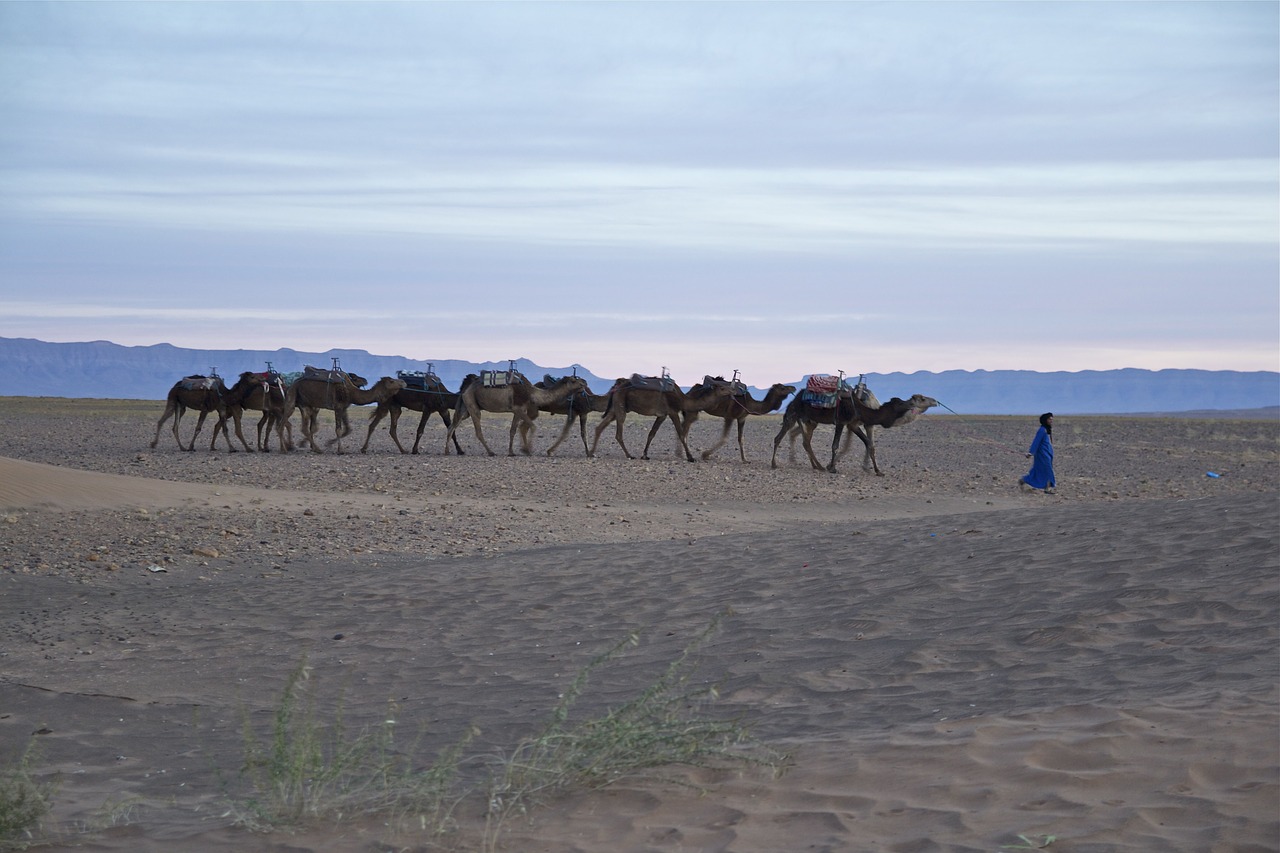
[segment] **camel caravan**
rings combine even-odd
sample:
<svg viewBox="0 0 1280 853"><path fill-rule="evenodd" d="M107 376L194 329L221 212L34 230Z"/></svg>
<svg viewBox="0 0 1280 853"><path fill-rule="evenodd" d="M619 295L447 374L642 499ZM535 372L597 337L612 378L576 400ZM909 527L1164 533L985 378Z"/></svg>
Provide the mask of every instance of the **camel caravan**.
<svg viewBox="0 0 1280 853"><path fill-rule="evenodd" d="M481 427L483 413L510 415L508 455L514 456L517 433L523 455L532 455L535 422L540 414L565 416L564 427L545 453L552 457L577 423L586 457L594 457L603 433L612 425L616 440L627 459L636 459L625 443L623 428L628 413L654 418L640 458L648 460L650 445L668 419L687 461L697 461L687 442L690 429L701 416L723 420L719 441L699 455L706 462L727 442L735 424L741 462L748 462L742 438L747 418L775 412L787 403L775 442L771 467L778 468L777 451L784 438L800 439L813 468L833 473L856 435L865 447L863 468L880 476L871 429L907 425L939 402L921 394L879 402L860 376L857 384L825 373L812 375L803 389L775 383L761 400L754 399L735 371L733 380L708 376L685 391L663 370L662 375L620 377L604 395L592 394L585 379L575 374L532 383L511 364L507 370L485 370L466 376L457 392L450 391L428 365L428 371L397 371L396 377L382 377L370 387L367 379L341 369L336 360L330 369L307 366L301 372L243 372L229 388L217 374L185 376L170 389L151 447L157 447L164 424L172 419L172 432L180 450L192 451L207 416L217 414L209 449L214 451L221 434L229 452L238 452L227 425L231 421L237 439L246 452L270 452L272 432L285 452L302 445L319 454L326 446L343 453L342 440L351 434L349 407L374 405L360 452L367 453L374 429L388 418L390 435L400 453L419 454L424 430L432 415L438 415L445 428L444 454L465 454L455 432L470 419L477 440L489 456L495 455ZM823 467L814 452L811 439L818 425L834 426L830 463ZM407 451L398 434L399 419L405 409L421 413L413 446ZM260 411L255 445L250 446L241 429L245 410ZM335 435L321 443L316 434L321 409L333 412ZM179 424L187 409L199 414L190 442L180 439ZM587 434L587 417L594 413L600 416L590 443ZM295 446L292 416L299 413L299 440Z"/></svg>

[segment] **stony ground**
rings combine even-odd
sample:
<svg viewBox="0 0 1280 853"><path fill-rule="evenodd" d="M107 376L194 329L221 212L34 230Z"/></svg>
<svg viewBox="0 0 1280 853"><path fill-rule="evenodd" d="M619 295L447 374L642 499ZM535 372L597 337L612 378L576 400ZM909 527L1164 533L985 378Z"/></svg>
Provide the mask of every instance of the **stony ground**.
<svg viewBox="0 0 1280 853"><path fill-rule="evenodd" d="M0 571L73 574L90 582L136 566L199 571L283 571L292 560L391 552L433 557L508 551L533 544L671 540L675 542L812 520L858 520L911 513L923 500L946 512L1051 501L1117 501L1273 490L1280 482L1280 424L1273 420L1088 417L1059 416L1055 428L1059 487L1057 495L1022 494L1015 483L1028 466L1024 453L1037 425L1034 418L928 415L900 429L875 432L883 478L860 469L860 449L843 460L838 474L812 470L799 447L793 462L783 441L777 470L769 468L778 416L755 417L747 424L745 465L732 438L709 462L684 462L668 425L655 440L650 460L627 460L608 429L595 458L587 458L576 434L549 459L544 453L564 421L541 418L533 457L485 456L469 426L461 433L466 456L443 455L443 427L429 425L421 455L400 455L382 424L362 455L366 419L360 410L351 416L356 432L344 442L345 453L228 453L223 442L211 453L207 423L194 452L180 452L166 424L155 449L149 447L162 406L159 402L1 398L0 423L6 457L69 468L225 488L229 497L152 510L129 505L57 513L6 507L0 528ZM715 444L720 422L700 420L690 435L695 452ZM626 441L634 454L643 449L649 419L631 418ZM506 421L494 415L484 419L491 447L505 447ZM829 456L830 431L824 430L815 441L820 459ZM401 422L402 441L416 429L416 414ZM182 427L185 441L195 421L189 414ZM332 421L323 422L322 435L332 435Z"/></svg>

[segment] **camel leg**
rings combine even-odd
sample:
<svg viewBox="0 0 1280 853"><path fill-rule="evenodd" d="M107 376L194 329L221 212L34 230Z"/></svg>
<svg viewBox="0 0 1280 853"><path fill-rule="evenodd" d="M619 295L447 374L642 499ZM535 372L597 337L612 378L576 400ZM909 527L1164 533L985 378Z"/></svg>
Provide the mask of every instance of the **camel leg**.
<svg viewBox="0 0 1280 853"><path fill-rule="evenodd" d="M771 459L771 468L774 469L778 468L776 460L778 449L782 440L794 426L794 422L784 415L784 419L780 429L775 438L774 444L773 455Z"/></svg>
<svg viewBox="0 0 1280 853"><path fill-rule="evenodd" d="M795 463L795 446L796 441L803 433L803 427L798 424L793 427L789 436L789 446L788 459L789 463Z"/></svg>
<svg viewBox="0 0 1280 853"><path fill-rule="evenodd" d="M529 416L526 411L526 416L521 426L522 454L526 456L532 455L533 442L536 436L536 429L535 416Z"/></svg>
<svg viewBox="0 0 1280 853"><path fill-rule="evenodd" d="M747 462L744 445L744 433L746 418L741 418L737 420L737 435L741 460L744 464Z"/></svg>
<svg viewBox="0 0 1280 853"><path fill-rule="evenodd" d="M710 448L702 451L701 456L702 460L706 461L710 459L726 442L733 422L733 418L724 418L723 427L719 440ZM741 426L739 426L739 442L741 446ZM690 425L693 422L689 421Z"/></svg>
<svg viewBox="0 0 1280 853"><path fill-rule="evenodd" d="M412 448L411 453L415 455L419 454L419 445L427 423L431 413L430 409L424 407L419 423ZM446 425L448 421L447 416L441 415L446 419Z"/></svg>
<svg viewBox="0 0 1280 853"><path fill-rule="evenodd" d="M228 452L233 453L237 452L237 448L232 444L230 437L230 431L227 426L227 415L220 412L214 428L210 448L211 451L215 450L218 436L221 433L225 440L228 447ZM247 443L245 443L245 450L249 450Z"/></svg>
<svg viewBox="0 0 1280 853"><path fill-rule="evenodd" d="M803 424L802 435L802 444L810 459L811 465L814 470L823 470L814 453L812 447L812 437L817 425L812 422L807 422Z"/></svg>
<svg viewBox="0 0 1280 853"><path fill-rule="evenodd" d="M263 452L270 452L270 438L271 430L276 426L276 418L272 413L264 409L257 426L258 434L258 442L259 450Z"/></svg>
<svg viewBox="0 0 1280 853"><path fill-rule="evenodd" d="M574 422L576 416L571 411L566 417L565 425L555 442L550 446L546 452L546 456L551 456L554 452L566 438ZM584 449L586 445L585 428L585 419L583 419L583 427L582 431L584 446Z"/></svg>
<svg viewBox="0 0 1280 853"><path fill-rule="evenodd" d="M624 434L625 410L623 414L615 418L614 423L616 429L615 434L616 440L624 451L624 455L629 459L635 459L634 455L625 447Z"/></svg>
<svg viewBox="0 0 1280 853"><path fill-rule="evenodd" d="M184 449L188 451L194 451L195 442L202 428L203 424L206 419L208 414L208 410L201 410L192 436L190 445ZM177 436L178 430L178 422L175 418L175 436ZM180 439L179 444L181 445Z"/></svg>
<svg viewBox="0 0 1280 853"><path fill-rule="evenodd" d="M649 433L641 459L649 460L649 449L652 441L656 435L662 423L666 421L667 415L660 415L656 417ZM677 434L679 431L678 421L672 421L676 424Z"/></svg>
<svg viewBox="0 0 1280 853"><path fill-rule="evenodd" d="M350 424L348 408L344 406L340 409L334 408L335 428L335 438L329 443L336 445L336 451L339 455L344 453L341 443L341 440L352 432L352 428Z"/></svg>
<svg viewBox="0 0 1280 853"><path fill-rule="evenodd" d="M173 434L180 450L187 451L193 450L194 446L194 435L191 447L184 446L180 438L180 422L186 411L186 407L179 401L173 421Z"/></svg>
<svg viewBox="0 0 1280 853"><path fill-rule="evenodd" d="M368 419L366 436L365 440L360 449L361 454L367 453L372 434L377 425L387 413L379 405ZM393 441L394 439L394 427L392 427ZM395 417L390 423L395 424Z"/></svg>
<svg viewBox="0 0 1280 853"><path fill-rule="evenodd" d="M531 455L531 439L530 435L536 427L530 418L518 408L512 412L512 421L510 429L508 455L514 457L514 440L518 428L520 433L522 445L522 455Z"/></svg>
<svg viewBox="0 0 1280 853"><path fill-rule="evenodd" d="M581 436L584 446L584 453L588 451L587 438L587 413L583 412L578 415L578 421L580 426Z"/></svg>
<svg viewBox="0 0 1280 853"><path fill-rule="evenodd" d="M398 437L398 422L402 413L401 407L393 406L390 410L390 421L389 430L392 439L402 455L408 452L403 446ZM426 412L424 411L423 417L426 418Z"/></svg>
<svg viewBox="0 0 1280 853"><path fill-rule="evenodd" d="M837 420L834 424L834 433L832 443L831 460L826 469L830 473L837 473L836 465L839 452L840 439L846 426Z"/></svg>
<svg viewBox="0 0 1280 853"><path fill-rule="evenodd" d="M450 423L450 418L447 409L442 408L440 411L440 415L445 424L447 429ZM456 451L459 456L465 455L464 450L461 448L455 434L452 439Z"/></svg>
<svg viewBox="0 0 1280 853"><path fill-rule="evenodd" d="M678 440L685 453L687 461L692 462L697 462L687 445L687 433L692 421L688 421L682 424L679 412L672 416L673 427L676 431Z"/></svg>
<svg viewBox="0 0 1280 853"><path fill-rule="evenodd" d="M257 435L256 441L258 450L264 452L269 452L269 442L270 428L272 423L270 414L264 409L256 427Z"/></svg>
<svg viewBox="0 0 1280 853"><path fill-rule="evenodd" d="M238 409L229 415L233 418L235 428L235 432L239 441L240 441L246 452L254 452L257 447L250 447L244 437L242 430L242 425L243 409ZM229 435L228 437L228 443L230 443Z"/></svg>
<svg viewBox="0 0 1280 853"><path fill-rule="evenodd" d="M419 454L420 443L430 416L436 411L424 405L412 448L411 453L415 455ZM445 425L447 437L449 433L450 419L447 410L443 408L438 410L441 418ZM455 434L452 440L459 455L465 455L458 442Z"/></svg>
<svg viewBox="0 0 1280 853"><path fill-rule="evenodd" d="M480 409L473 414L468 414L473 423L474 430L478 440L485 449L487 455L491 457L496 455L488 445L483 436L481 426ZM446 453L448 449L448 445L446 443Z"/></svg>
<svg viewBox="0 0 1280 853"><path fill-rule="evenodd" d="M310 408L303 410L301 418L304 435L304 442L310 446L313 453L320 453L322 451L315 439L315 433L318 428L318 409Z"/></svg>
<svg viewBox="0 0 1280 853"><path fill-rule="evenodd" d="M865 433L859 428L859 436L862 440L864 445L864 458L862 466L864 471L872 469L877 476L883 476L883 473L878 469L872 432L872 427L868 424L865 428Z"/></svg>
<svg viewBox="0 0 1280 853"><path fill-rule="evenodd" d="M176 415L177 407L176 401L171 398L167 401L165 410L157 424L155 436L149 447L153 449L157 447L161 430L166 421Z"/></svg>
<svg viewBox="0 0 1280 853"><path fill-rule="evenodd" d="M368 423L366 438L361 448L360 453L366 453L374 430L380 421L390 413L390 435L402 454L406 452L397 439L396 428L400 413L399 408L392 408L379 405L370 417Z"/></svg>
<svg viewBox="0 0 1280 853"><path fill-rule="evenodd" d="M282 452L290 451L294 449L291 419L278 412L264 413L265 428L263 436L263 452L271 452L269 447L271 431L275 430Z"/></svg>
<svg viewBox="0 0 1280 853"><path fill-rule="evenodd" d="M616 424L616 438L628 459L635 458L627 451L623 438L623 423L625 416L620 417L612 409L612 403L610 409L606 412L596 428L592 445L587 456L594 457L602 433L611 423Z"/></svg>
<svg viewBox="0 0 1280 853"><path fill-rule="evenodd" d="M865 434L860 426L855 432L863 442L865 446L865 451L863 465L863 470L873 470L876 476L885 476L878 467L874 443L871 431L871 426L867 425Z"/></svg>
<svg viewBox="0 0 1280 853"><path fill-rule="evenodd" d="M412 451L415 456L419 451L419 445L428 420L433 411L437 410L446 428L446 445L449 440L449 436L452 436L453 445L458 455L466 455L457 439L456 435L451 428L451 419L446 406L436 410L424 409L418 428Z"/></svg>
<svg viewBox="0 0 1280 853"><path fill-rule="evenodd" d="M451 425L447 417L445 418L447 429L445 443L445 455L449 455L449 443L451 439L457 447L456 431L464 421L472 416L463 398L459 395L454 411L454 415ZM459 455L463 455L461 450L459 447ZM445 415L442 410L442 417ZM477 424L477 431L480 429Z"/></svg>
<svg viewBox="0 0 1280 853"><path fill-rule="evenodd" d="M453 422L447 426L444 450L445 456L449 455L449 444L451 439L456 442L456 431L461 422L465 407L460 399L456 405ZM425 424L420 422L419 429L419 437Z"/></svg>
<svg viewBox="0 0 1280 853"><path fill-rule="evenodd" d="M862 467L864 471L874 471L878 476L883 476L876 465L874 445L871 435L871 425L860 425L846 432L844 440L839 452L838 459L843 459L849 452L852 440L855 436L861 440L864 445L864 456Z"/></svg>
<svg viewBox="0 0 1280 853"><path fill-rule="evenodd" d="M283 449L287 451L292 451L294 447L291 419L283 415L278 414L273 416L275 419L275 424L279 438L282 444Z"/></svg>
<svg viewBox="0 0 1280 853"><path fill-rule="evenodd" d="M839 459L843 460L843 459L849 452L852 440L855 434L856 430L850 429L844 435L844 440L839 451Z"/></svg>

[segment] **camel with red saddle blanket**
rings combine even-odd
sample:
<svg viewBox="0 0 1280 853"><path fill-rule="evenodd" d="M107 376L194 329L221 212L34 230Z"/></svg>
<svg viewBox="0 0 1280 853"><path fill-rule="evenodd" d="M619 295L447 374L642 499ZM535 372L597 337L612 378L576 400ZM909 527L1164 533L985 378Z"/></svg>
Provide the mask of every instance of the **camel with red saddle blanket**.
<svg viewBox="0 0 1280 853"><path fill-rule="evenodd" d="M777 450L783 438L797 426L802 430L803 445L815 470L823 469L812 449L812 436L817 424L832 424L835 428L832 445L832 457L825 470L835 473L840 452L840 440L846 428L862 440L866 448L866 459L877 476L884 476L878 467L871 428L877 426L889 428L911 422L929 408L939 405L935 399L917 393L907 400L895 397L883 404L874 405L874 397L862 381L853 387L838 377L817 376L811 378L808 387L794 398L785 411L782 425L774 441L774 451L771 467L777 468Z"/></svg>

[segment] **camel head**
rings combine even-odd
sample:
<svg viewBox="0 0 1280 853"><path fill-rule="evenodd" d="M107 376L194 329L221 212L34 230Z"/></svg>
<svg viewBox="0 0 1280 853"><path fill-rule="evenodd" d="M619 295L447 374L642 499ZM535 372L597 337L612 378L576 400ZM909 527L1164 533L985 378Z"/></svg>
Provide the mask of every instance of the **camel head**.
<svg viewBox="0 0 1280 853"><path fill-rule="evenodd" d="M379 379L375 387L385 392L390 396L395 394L407 387L407 383L402 379L385 376ZM360 384L363 385L367 380L360 379Z"/></svg>
<svg viewBox="0 0 1280 853"><path fill-rule="evenodd" d="M766 402L776 400L778 406L784 400L797 393L797 388L794 386L779 383L775 383L765 395Z"/></svg>
<svg viewBox="0 0 1280 853"><path fill-rule="evenodd" d="M913 421L930 408L938 405L938 400L924 395L916 394L907 400L895 397L888 404L892 411L898 411L902 413L893 422L892 426L904 425Z"/></svg>

